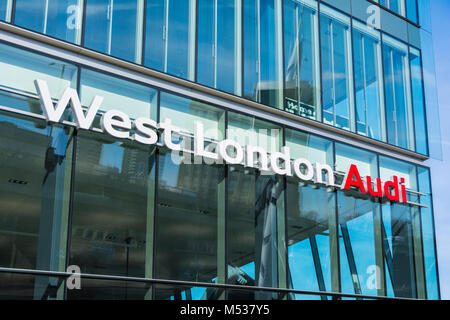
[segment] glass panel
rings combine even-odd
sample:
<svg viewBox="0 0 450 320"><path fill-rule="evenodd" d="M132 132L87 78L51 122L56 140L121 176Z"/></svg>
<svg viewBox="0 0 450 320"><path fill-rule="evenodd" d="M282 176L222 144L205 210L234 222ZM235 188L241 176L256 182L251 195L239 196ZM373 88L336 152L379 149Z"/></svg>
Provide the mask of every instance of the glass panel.
<svg viewBox="0 0 450 320"><path fill-rule="evenodd" d="M14 23L19 26L73 43L80 44L81 40L81 28L83 8L83 0L15 0L15 10Z"/></svg>
<svg viewBox="0 0 450 320"><path fill-rule="evenodd" d="M391 10L403 16L405 16L405 0L380 0L381 5L382 5Z"/></svg>
<svg viewBox="0 0 450 320"><path fill-rule="evenodd" d="M433 201L431 192L430 177L430 172L428 168L418 167L419 191L427 195L420 197L420 203L428 207L420 208L422 229L423 249L424 254L425 274L426 283L427 299L433 300L437 300L440 298L439 291L438 274L435 241L435 230L433 210Z"/></svg>
<svg viewBox="0 0 450 320"><path fill-rule="evenodd" d="M237 166L228 168L228 216L227 225L228 243L227 247L228 261L228 283L240 285L272 287L286 287L286 278L284 256L284 183L282 178L268 174L260 173L255 170L247 170L243 167ZM228 132L238 133L247 129L249 133L245 137L229 134L228 138L244 145L260 146L264 148L271 147L265 150L279 151L282 139L281 128L272 124L234 113L229 113L228 124ZM272 297L275 293L267 292L256 292L255 299L266 299Z"/></svg>
<svg viewBox="0 0 450 320"><path fill-rule="evenodd" d="M34 83L36 79L46 80L52 97L58 99L60 98L67 87L76 88L77 70L75 66L65 62L19 49L15 47L4 44L0 44L0 86L32 94L36 94L36 89Z"/></svg>
<svg viewBox="0 0 450 320"><path fill-rule="evenodd" d="M382 57L380 33L357 21L353 21L353 43L355 78L356 106L357 132L368 137L379 140L386 141L385 122L382 77Z"/></svg>
<svg viewBox="0 0 450 320"><path fill-rule="evenodd" d="M63 278L43 276L38 276L26 274L4 273L0 273L0 300L62 300L64 297L64 286L65 282Z"/></svg>
<svg viewBox="0 0 450 320"><path fill-rule="evenodd" d="M320 18L321 28L321 45L322 67L323 105L323 122L348 130L354 131L354 118L353 77L351 51L350 19L328 7L321 5L321 14Z"/></svg>
<svg viewBox="0 0 450 320"><path fill-rule="evenodd" d="M143 0L88 0L86 3L86 10L84 42L84 46L91 49L110 55L126 60L141 63L141 58L143 26L143 18L144 4Z"/></svg>
<svg viewBox="0 0 450 320"><path fill-rule="evenodd" d="M178 152L166 153L162 151L158 158L158 193L156 227L156 255L155 278L207 282L223 282L225 263L224 246L223 227L225 196L224 182L225 174L223 167L203 164L194 164L190 161L186 161L186 154L182 153L183 159ZM184 134L193 134L194 124L197 120L204 125L205 137L214 140L223 137L224 119L224 111L191 100L162 92L161 97L160 119L164 122L168 118L172 120L172 124L184 130Z"/></svg>
<svg viewBox="0 0 450 320"><path fill-rule="evenodd" d="M169 0L147 0L146 5L146 31L144 63L148 67L185 79L194 80L195 50L195 22L196 0L185 1Z"/></svg>
<svg viewBox="0 0 450 320"><path fill-rule="evenodd" d="M411 77L412 81L412 92L414 116L415 131L416 145L416 152L426 155L428 154L428 146L427 131L426 120L425 105L423 81L422 72L422 64L420 51L414 48L410 48Z"/></svg>
<svg viewBox="0 0 450 320"><path fill-rule="evenodd" d="M80 89L81 101L83 106L89 106L93 98L97 95L104 98L99 111L105 112L112 109L122 111L133 119L144 117L156 120L157 102L157 91L146 86L97 72L87 69L81 69Z"/></svg>
<svg viewBox="0 0 450 320"><path fill-rule="evenodd" d="M66 258L67 222L68 217L72 153L72 139L69 138L70 130L55 126L46 126L45 121L24 120L0 115L0 182L0 240L0 267L48 270L59 271L65 271Z"/></svg>
<svg viewBox="0 0 450 320"><path fill-rule="evenodd" d="M67 290L67 300L144 300L150 299L152 289L151 284L138 282L105 280L89 279L81 279L81 290Z"/></svg>
<svg viewBox="0 0 450 320"><path fill-rule="evenodd" d="M337 268L333 261L335 246L334 232L330 232L330 227L335 226L335 193L323 188L318 188L293 178L287 178L287 233L289 272L289 287L298 290L323 291L332 291L336 289L333 283L333 268ZM287 129L286 134L286 146L290 147L292 159L305 158L312 162L333 165L333 146L332 142L312 135ZM320 299L327 300L328 296L311 296L310 299Z"/></svg>
<svg viewBox="0 0 450 320"><path fill-rule="evenodd" d="M278 300L285 295L277 292L262 291L252 290L245 290L227 289L227 300ZM265 316L263 315L266 314L267 310L263 305L259 315ZM237 313L236 309L233 310ZM243 308L240 309L243 310Z"/></svg>
<svg viewBox="0 0 450 320"><path fill-rule="evenodd" d="M146 227L151 225L153 220L154 198L152 194L154 187L154 165L155 159L152 155L152 150L141 144L123 141L119 142L108 138L104 135L85 131L79 131L77 142L77 157L75 171L71 235L71 255L69 264L79 266L82 273L109 274L124 276L145 277L147 264L152 262L152 252L146 249L146 245L153 237L153 227Z"/></svg>
<svg viewBox="0 0 450 320"><path fill-rule="evenodd" d="M419 23L418 12L418 5L417 0L406 0L407 18L413 22L417 24Z"/></svg>
<svg viewBox="0 0 450 320"><path fill-rule="evenodd" d="M198 50L197 81L202 84L224 91L237 94L241 94L241 63L240 59L241 55L241 36L240 32L241 28L241 0L199 0L198 33Z"/></svg>
<svg viewBox="0 0 450 320"><path fill-rule="evenodd" d="M373 295L384 295L383 270L382 240L380 231L381 223L381 216L380 205L374 202L367 196L362 195L360 190L352 191L338 192L338 210L340 233L340 253L341 281L342 293ZM378 177L377 155L372 153L341 144L336 144L336 171L347 172L351 164L355 164L366 186L367 184L365 177L370 176L374 179ZM372 188L377 191L375 183Z"/></svg>
<svg viewBox="0 0 450 320"><path fill-rule="evenodd" d="M218 211L222 196L219 192L219 183L224 179L223 168L202 164L180 163L181 159L172 153L159 156L158 204L156 226L156 264L155 274L156 278L179 280L207 282L214 282L218 273Z"/></svg>
<svg viewBox="0 0 450 320"><path fill-rule="evenodd" d="M320 105L320 76L319 49L317 2L309 0L286 0L284 3L284 21L285 69L285 110L289 112L320 121L321 120Z"/></svg>
<svg viewBox="0 0 450 320"><path fill-rule="evenodd" d="M385 260L387 291L388 296L403 297L416 298L416 284L414 258L413 231L412 222L413 212L413 208L406 205L395 203L386 203L382 205L382 221L383 249ZM380 157L380 176L383 181L389 180L392 176L396 175L400 178L405 178L407 189L417 190L416 173L416 167L412 165L385 157Z"/></svg>
<svg viewBox="0 0 450 320"><path fill-rule="evenodd" d="M385 84L386 106L387 128L388 143L407 149L414 150L414 140L413 119L411 101L410 70L409 67L408 50L407 45L400 42L383 34L383 47L384 69Z"/></svg>
<svg viewBox="0 0 450 320"><path fill-rule="evenodd" d="M244 97L277 108L283 108L282 71L282 27L281 18L282 14L281 1L271 0L247 0L243 2L244 27Z"/></svg>

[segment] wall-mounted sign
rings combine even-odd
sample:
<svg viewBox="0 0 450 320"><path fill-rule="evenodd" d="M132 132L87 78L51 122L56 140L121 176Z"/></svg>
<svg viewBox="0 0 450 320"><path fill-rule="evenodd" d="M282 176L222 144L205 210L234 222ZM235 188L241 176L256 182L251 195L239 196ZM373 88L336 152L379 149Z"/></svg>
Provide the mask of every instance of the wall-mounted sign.
<svg viewBox="0 0 450 320"><path fill-rule="evenodd" d="M391 181L383 182L378 178L373 180L370 176L362 178L356 165L351 165L343 180L342 184L337 186L333 169L328 164L313 163L303 158L292 160L289 147L284 146L281 151L269 153L262 147L247 145L243 146L231 139L227 139L217 142L214 149L205 146L204 130L202 122L196 122L194 136L194 155L206 159L234 165L241 165L265 172L271 172L279 175L294 176L303 181L330 187L337 187L343 190L355 190L361 193L377 198L386 198L391 201L407 203L405 180L394 175ZM173 141L174 134L181 135L181 129L173 125L169 118L158 124L153 119L143 117L132 120L128 115L121 111L115 110L109 110L101 115L100 125L102 131L118 139L130 139L146 145L154 145L161 141L164 146L174 151L181 151L181 145ZM55 106L53 102L46 82L42 80L36 80L35 85L39 96L42 109L47 121L55 123L61 122L65 110L70 106L75 124L79 129L90 130L103 100L102 96L95 96L87 110L83 109L76 89L67 88Z"/></svg>

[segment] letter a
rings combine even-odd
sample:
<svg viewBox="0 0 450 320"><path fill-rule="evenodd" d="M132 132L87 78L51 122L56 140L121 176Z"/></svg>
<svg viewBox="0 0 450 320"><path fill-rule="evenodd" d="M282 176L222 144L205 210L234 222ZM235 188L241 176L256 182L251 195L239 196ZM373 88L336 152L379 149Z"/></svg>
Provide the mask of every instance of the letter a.
<svg viewBox="0 0 450 320"><path fill-rule="evenodd" d="M350 190L350 187L353 186L359 187L362 193L366 193L366 188L365 190L364 184L362 180L356 165L351 165L350 169L349 170L344 179L345 183L343 189ZM353 176L355 176L357 180L353 180Z"/></svg>

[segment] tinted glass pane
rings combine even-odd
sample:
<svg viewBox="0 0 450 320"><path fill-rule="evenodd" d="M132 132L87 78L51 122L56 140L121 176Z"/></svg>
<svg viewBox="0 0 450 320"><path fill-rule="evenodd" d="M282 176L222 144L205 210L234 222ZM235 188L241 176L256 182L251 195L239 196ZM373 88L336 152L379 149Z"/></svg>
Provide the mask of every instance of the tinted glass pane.
<svg viewBox="0 0 450 320"><path fill-rule="evenodd" d="M426 195L420 198L421 204L428 206L420 209L422 227L423 249L424 253L425 273L426 282L427 298L432 300L436 300L440 298L439 291L438 274L435 241L435 231L433 211L433 201L431 192L430 177L430 172L428 168L418 167L419 191Z"/></svg>
<svg viewBox="0 0 450 320"><path fill-rule="evenodd" d="M428 154L428 145L425 106L424 92L422 72L422 63L421 58L420 51L412 48L410 50L411 78L412 80L412 92L414 116L414 124L416 143L416 152L426 155Z"/></svg>
<svg viewBox="0 0 450 320"><path fill-rule="evenodd" d="M283 259L284 253L283 247L284 243L284 186L283 179L274 175L260 175L254 170L247 170L243 167L234 167L229 169L228 176L228 219L227 224L228 244L227 248L228 256L228 283L232 284L254 286L277 287L286 285L286 276ZM230 113L228 120L228 132L241 133L247 132L247 139L238 134L229 134L229 138L234 140L243 145L261 146L270 150L279 150L281 139L280 128L269 123L257 120L253 118ZM272 293L257 292L255 297L262 299L272 297Z"/></svg>
<svg viewBox="0 0 450 320"><path fill-rule="evenodd" d="M107 138L102 134L95 134L91 132L80 131L77 140L77 159L76 163L71 233L71 251L70 264L80 266L82 273L94 273L141 277L150 276L148 263L152 263L151 252L146 246L153 237L153 229L146 227L152 224L153 218L154 198L152 192L154 188L154 158L151 151L143 145L116 141Z"/></svg>
<svg viewBox="0 0 450 320"><path fill-rule="evenodd" d="M383 50L385 86L386 106L387 128L387 137L389 143L406 149L414 150L414 140L413 119L411 101L410 72L408 54L408 49L406 45L388 36L384 36Z"/></svg>
<svg viewBox="0 0 450 320"><path fill-rule="evenodd" d="M331 192L324 188L316 188L297 179L288 178L287 183L287 236L289 264L288 272L289 286L294 289L316 291L329 291L336 290L332 283L332 268L336 268L332 258L335 248L336 232L330 231L335 225L335 193ZM291 150L292 159L304 158L313 162L333 164L333 147L330 141L292 130L286 130L286 144ZM325 296L311 296L310 299L329 299ZM305 298L300 296L295 298Z"/></svg>
<svg viewBox="0 0 450 320"><path fill-rule="evenodd" d="M198 54L197 81L202 84L232 93L240 94L241 88L241 69L240 65L241 49L241 36L238 32L241 22L241 12L240 1L236 0L223 0L219 1L203 0L199 0L198 33Z"/></svg>
<svg viewBox="0 0 450 320"><path fill-rule="evenodd" d="M320 77L319 73L318 24L317 3L309 1L300 1L288 0L284 2L284 26L285 64L285 87L286 85L285 109L289 112L320 121L321 117L319 108L320 102Z"/></svg>
<svg viewBox="0 0 450 320"><path fill-rule="evenodd" d="M0 115L0 128L2 139L0 139L0 174L2 178L0 186L0 222L0 266L5 267L61 271L65 271L67 227L69 204L72 151L72 139L68 139L70 131L57 126L46 126L44 121L23 120Z"/></svg>
<svg viewBox="0 0 450 320"><path fill-rule="evenodd" d="M196 0L185 1L169 0L147 0L146 23L145 66L185 79L194 80L195 50L195 22Z"/></svg>
<svg viewBox="0 0 450 320"><path fill-rule="evenodd" d="M323 114L324 122L347 130L354 130L353 117L353 88L351 56L351 43L350 22L349 18L325 6L321 6L321 15L320 19L321 27L321 43L322 65L323 105Z"/></svg>
<svg viewBox="0 0 450 320"><path fill-rule="evenodd" d="M151 285L147 283L105 280L89 279L81 279L81 289L77 290L67 290L67 300L146 300L151 299L151 293L152 289Z"/></svg>
<svg viewBox="0 0 450 320"><path fill-rule="evenodd" d="M155 277L169 279L208 282L223 282L225 264L224 259L223 243L224 239L219 237L223 225L225 193L224 184L225 174L223 167L204 164L195 164L184 153L173 152L169 153L162 151L158 158L158 192L156 226L156 254ZM216 140L219 135L223 137L224 111L164 92L161 96L161 107L160 116L161 122L171 118L172 124L182 129L182 136L173 140L189 141L189 135L193 133L195 121L204 124L205 138Z"/></svg>
<svg viewBox="0 0 450 320"><path fill-rule="evenodd" d="M83 1L79 0L15 0L15 10L14 23L20 26L54 37L70 42L80 44L81 36L81 23L83 7Z"/></svg>
<svg viewBox="0 0 450 320"><path fill-rule="evenodd" d="M281 48L282 44L281 37L281 2L272 0L250 0L243 3L244 9L243 13L244 25L244 96L249 99L271 106L278 108L282 108L282 100L283 96L282 89L282 61Z"/></svg>
<svg viewBox="0 0 450 320"><path fill-rule="evenodd" d="M97 51L123 59L136 62L141 63L141 48L143 29L143 2L136 0L88 0L86 3L86 22L84 40L84 45L89 48Z"/></svg>
<svg viewBox="0 0 450 320"><path fill-rule="evenodd" d="M67 87L76 88L77 68L69 63L33 53L10 46L4 44L0 44L0 85L12 89L18 90L27 93L36 94L36 89L34 83L36 79L46 80L50 93L53 98L59 99Z"/></svg>
<svg viewBox="0 0 450 320"><path fill-rule="evenodd" d="M80 89L81 101L83 106L89 106L93 99L97 95L104 98L99 110L105 112L112 109L122 111L133 119L144 117L156 119L157 101L157 91L153 89L140 84L107 75L84 68L81 72Z"/></svg>
<svg viewBox="0 0 450 320"><path fill-rule="evenodd" d="M156 285L154 299L157 300L216 300L220 296L224 294L225 289L220 288L216 288L208 287L210 288L197 287L193 287L169 285Z"/></svg>
<svg viewBox="0 0 450 320"><path fill-rule="evenodd" d="M382 58L380 34L377 32L354 20L353 42L356 103L357 132L374 139L386 141L383 94L382 77Z"/></svg>
<svg viewBox="0 0 450 320"><path fill-rule="evenodd" d="M64 285L65 283L63 278L22 274L4 273L0 273L0 300L62 300L64 297Z"/></svg>
<svg viewBox="0 0 450 320"><path fill-rule="evenodd" d="M413 208L406 205L395 203L386 203L382 205L382 225L383 249L385 260L387 295L398 297L416 297L416 284L414 260L413 219ZM380 175L382 180L387 181L394 175L405 178L407 189L417 190L416 175L416 167L406 163L384 157L380 157Z"/></svg>

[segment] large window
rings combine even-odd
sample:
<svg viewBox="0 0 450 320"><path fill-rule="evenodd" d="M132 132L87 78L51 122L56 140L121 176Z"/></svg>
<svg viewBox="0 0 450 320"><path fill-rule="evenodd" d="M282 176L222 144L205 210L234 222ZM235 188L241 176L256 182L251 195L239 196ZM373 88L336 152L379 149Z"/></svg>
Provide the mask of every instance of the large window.
<svg viewBox="0 0 450 320"><path fill-rule="evenodd" d="M322 77L323 120L325 123L339 127L348 130L354 131L354 108L353 85L353 73L352 68L350 18L326 6L321 5L320 27L321 37Z"/></svg>
<svg viewBox="0 0 450 320"><path fill-rule="evenodd" d="M413 231L417 236L418 229L414 230L414 226L413 221L418 209L396 203L383 203L382 208L382 224L383 250L385 258L386 280L386 290L388 296L416 298L418 282L416 281L415 258L418 253L417 247L414 241ZM380 157L380 176L383 181L391 180L393 176L405 179L405 185L407 189L417 190L416 170L415 166L385 157Z"/></svg>
<svg viewBox="0 0 450 320"><path fill-rule="evenodd" d="M141 63L143 26L144 0L87 0L86 3L84 45L88 48L110 55L126 60Z"/></svg>
<svg viewBox="0 0 450 320"><path fill-rule="evenodd" d="M353 41L354 63L355 80L357 132L362 135L379 140L386 141L385 122L385 108L384 108L382 57L380 33L357 21L353 21Z"/></svg>
<svg viewBox="0 0 450 320"><path fill-rule="evenodd" d="M19 26L73 43L81 44L81 30L83 7L83 0L15 0L15 7L14 23Z"/></svg>
<svg viewBox="0 0 450 320"><path fill-rule="evenodd" d="M66 253L72 159L73 142L70 129L57 126L46 126L44 121L29 120L14 118L0 114L0 174L1 178L0 189L0 267L60 271L66 271ZM57 288L58 280L45 277L37 277L35 281L35 290L31 296L37 299L41 299L48 288ZM14 281L16 290L21 286L25 287L25 281L18 276L7 280L3 278L0 282Z"/></svg>
<svg viewBox="0 0 450 320"><path fill-rule="evenodd" d="M248 170L240 166L230 166L228 170L228 212L227 229L228 283L265 287L286 287L286 281L284 257L284 186L283 179L271 174L260 174L254 170ZM282 139L281 128L270 123L239 114L229 113L228 122L228 137L242 145L250 145L256 147L263 147L273 153L280 150ZM271 299L274 294L261 292L253 293L249 292L246 299ZM228 298L232 299L239 293L233 290L229 293Z"/></svg>
<svg viewBox="0 0 450 320"><path fill-rule="evenodd" d="M241 0L199 0L198 33L198 48L197 81L202 84L235 94L241 95L242 87L242 49L241 45L242 41L242 29L241 25L242 17L242 4Z"/></svg>
<svg viewBox="0 0 450 320"><path fill-rule="evenodd" d="M313 1L302 1L288 0L284 2L284 45L285 54L284 58L285 64L285 110L289 112L309 118L321 121L320 96L320 76L318 23L317 2Z"/></svg>
<svg viewBox="0 0 450 320"><path fill-rule="evenodd" d="M160 151L158 158L158 173L155 257L155 277L165 279L223 283L225 271L224 237L221 229L224 225L225 214L224 201L225 197L224 178L224 167L204 164L199 164L184 157L184 153ZM202 122L206 131L205 138L214 139L218 134L216 129L223 130L224 112L219 109L166 93L162 93L160 121L164 121L168 118L172 119L173 125L183 128L182 139L193 134L195 122ZM177 294L178 288L158 288L155 293L155 299L167 299ZM214 290L201 290L200 297L204 294L211 299L217 299L221 293Z"/></svg>
<svg viewBox="0 0 450 320"><path fill-rule="evenodd" d="M384 272L381 231L381 204L372 201L367 197L361 198L356 191L338 192L338 211L340 235L339 239L342 292L349 293L371 295L385 295L384 284ZM357 165L360 174L363 179L368 176L372 176L372 183L370 187L377 191L377 184L375 180L378 176L377 154L364 151L342 144L336 144L336 169L341 172L347 172L351 164Z"/></svg>
<svg viewBox="0 0 450 320"><path fill-rule="evenodd" d="M282 61L282 25L281 20L282 14L281 1L271 0L249 0L244 2L244 27L244 89L243 96L249 99L277 108L283 108Z"/></svg>
<svg viewBox="0 0 450 320"><path fill-rule="evenodd" d="M408 53L408 49L407 45L384 34L383 39L383 51L384 67L385 89L387 127L387 137L389 143L406 149L414 150L415 145L414 141L413 118L411 102L411 90L410 73Z"/></svg>
<svg viewBox="0 0 450 320"><path fill-rule="evenodd" d="M195 65L195 31L196 21L195 17L196 7L196 0L181 1L175 0L146 0L146 22L144 64L149 67L175 76L177 77L194 81Z"/></svg>
<svg viewBox="0 0 450 320"><path fill-rule="evenodd" d="M336 195L325 188L318 188L294 178L287 178L287 222L288 270L289 288L312 291L339 291L338 281L337 248L336 201ZM292 159L302 158L307 159L313 163L316 162L333 166L333 142L293 130L286 130L286 144L291 150ZM308 298L321 298L318 296L312 296ZM306 297L298 296L299 300ZM323 295L321 299L328 299Z"/></svg>

